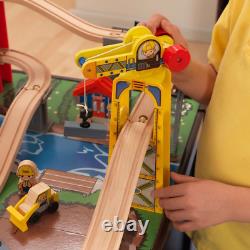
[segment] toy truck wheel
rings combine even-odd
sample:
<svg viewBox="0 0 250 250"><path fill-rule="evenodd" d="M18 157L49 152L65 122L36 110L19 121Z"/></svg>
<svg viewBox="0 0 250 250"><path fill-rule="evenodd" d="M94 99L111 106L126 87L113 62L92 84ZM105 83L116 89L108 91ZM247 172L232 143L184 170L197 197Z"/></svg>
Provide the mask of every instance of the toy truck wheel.
<svg viewBox="0 0 250 250"><path fill-rule="evenodd" d="M31 224L34 224L38 222L40 218L41 215L39 214L41 213L35 212L30 218L28 222Z"/></svg>
<svg viewBox="0 0 250 250"><path fill-rule="evenodd" d="M56 212L59 206L59 203L57 202L51 202L48 208L48 212L51 213L52 213Z"/></svg>

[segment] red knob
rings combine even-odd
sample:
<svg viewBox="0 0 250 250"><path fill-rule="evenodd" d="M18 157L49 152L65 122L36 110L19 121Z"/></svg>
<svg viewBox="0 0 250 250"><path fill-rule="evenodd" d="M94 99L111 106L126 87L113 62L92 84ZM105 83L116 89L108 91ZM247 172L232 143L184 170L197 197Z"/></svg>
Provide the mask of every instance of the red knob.
<svg viewBox="0 0 250 250"><path fill-rule="evenodd" d="M165 64L170 70L174 72L178 72L184 70L188 65L190 61L191 57L189 52L187 49L180 45L174 45L165 49L163 55L163 60Z"/></svg>

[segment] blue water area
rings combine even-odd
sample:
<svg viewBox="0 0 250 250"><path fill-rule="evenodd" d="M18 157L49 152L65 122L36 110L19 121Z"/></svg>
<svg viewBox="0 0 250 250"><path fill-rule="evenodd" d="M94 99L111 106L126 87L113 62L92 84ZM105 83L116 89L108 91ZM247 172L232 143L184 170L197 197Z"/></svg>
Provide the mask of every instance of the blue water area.
<svg viewBox="0 0 250 250"><path fill-rule="evenodd" d="M40 170L49 168L54 169L66 171L98 177L103 178L106 170L108 157L108 147L104 145L100 145L84 142L80 142L76 140L69 139L63 136L57 134L49 133L45 134L41 134L33 132L29 132L24 137L22 145L16 159L20 160L29 159L33 161L38 165Z"/></svg>
<svg viewBox="0 0 250 250"><path fill-rule="evenodd" d="M48 169L48 168L53 169L67 171L80 174L92 176L102 179L104 178L107 166L108 156L108 146L73 140L57 134L51 133L45 133L28 132L24 138L21 147L17 156L17 161L21 161L27 159L34 161L38 166L39 170ZM176 172L176 165L171 165L171 170ZM0 125L3 120L3 116L0 116Z"/></svg>
<svg viewBox="0 0 250 250"><path fill-rule="evenodd" d="M17 156L17 161L21 161L27 159L34 161L38 165L39 170L48 169L48 168L72 172L97 177L101 179L105 176L108 158L108 147L105 145L99 145L86 142L82 142L75 140L69 139L61 135L50 133L45 134L41 133L29 132L25 135L21 147ZM4 117L0 115L0 125L3 121Z"/></svg>

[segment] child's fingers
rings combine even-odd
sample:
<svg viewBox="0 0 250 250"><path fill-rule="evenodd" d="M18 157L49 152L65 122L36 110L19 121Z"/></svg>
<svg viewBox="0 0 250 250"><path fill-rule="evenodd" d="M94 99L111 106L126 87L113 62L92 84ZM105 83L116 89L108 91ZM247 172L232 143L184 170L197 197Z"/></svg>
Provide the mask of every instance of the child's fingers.
<svg viewBox="0 0 250 250"><path fill-rule="evenodd" d="M180 210L172 211L164 210L166 217L173 222L182 222L191 220L190 213L189 215L188 211L184 210Z"/></svg>
<svg viewBox="0 0 250 250"><path fill-rule="evenodd" d="M153 192L153 196L156 198L168 198L181 196L185 195L185 187L184 189L183 185L172 185L174 186L169 186L164 188L158 189Z"/></svg>
<svg viewBox="0 0 250 250"><path fill-rule="evenodd" d="M152 32L155 34L158 28L161 27L161 22L164 18L165 20L165 17L159 14L154 14L156 15L151 16L148 23L149 23L152 28Z"/></svg>
<svg viewBox="0 0 250 250"><path fill-rule="evenodd" d="M171 35L174 40L176 44L179 44L186 48L188 47L187 41L186 40L182 35L178 27L170 22L170 21L166 19L162 19L160 24L163 29L168 33Z"/></svg>
<svg viewBox="0 0 250 250"><path fill-rule="evenodd" d="M155 13L157 14L152 15L147 22L141 22L140 25L143 25L150 29L153 34L155 34L158 28L161 27L161 21L164 19L168 20L165 17L160 14Z"/></svg>
<svg viewBox="0 0 250 250"><path fill-rule="evenodd" d="M200 179L190 176L189 176L178 174L174 172L171 172L171 177L177 185L178 184L192 182L198 181Z"/></svg>
<svg viewBox="0 0 250 250"><path fill-rule="evenodd" d="M174 221L173 226L177 231L184 232L189 232L197 229L197 227L196 227L194 222L192 221L186 221L182 222L175 222Z"/></svg>
<svg viewBox="0 0 250 250"><path fill-rule="evenodd" d="M150 31L151 30L152 33L154 34L156 32L156 28L153 26L148 22L143 21L138 24L137 25L141 26L139 25L147 27Z"/></svg>
<svg viewBox="0 0 250 250"><path fill-rule="evenodd" d="M173 210L178 210L185 209L185 200L184 196L179 196L181 197L171 198L163 198L159 200L159 203L162 208L168 210L172 211Z"/></svg>
<svg viewBox="0 0 250 250"><path fill-rule="evenodd" d="M163 19L161 22L161 27L167 32L175 39L176 38L178 34L177 34L178 32L177 27L170 22L169 20Z"/></svg>

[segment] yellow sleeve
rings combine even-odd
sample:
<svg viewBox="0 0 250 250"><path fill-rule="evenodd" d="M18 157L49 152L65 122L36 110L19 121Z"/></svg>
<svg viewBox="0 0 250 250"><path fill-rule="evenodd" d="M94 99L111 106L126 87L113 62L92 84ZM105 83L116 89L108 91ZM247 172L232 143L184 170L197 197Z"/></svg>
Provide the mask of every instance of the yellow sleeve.
<svg viewBox="0 0 250 250"><path fill-rule="evenodd" d="M208 58L209 64L213 65L213 66L218 73L219 66L224 54L225 50L226 49L230 34L230 26L231 6L231 0L230 0L228 4L215 25L213 29L211 43L208 52Z"/></svg>

